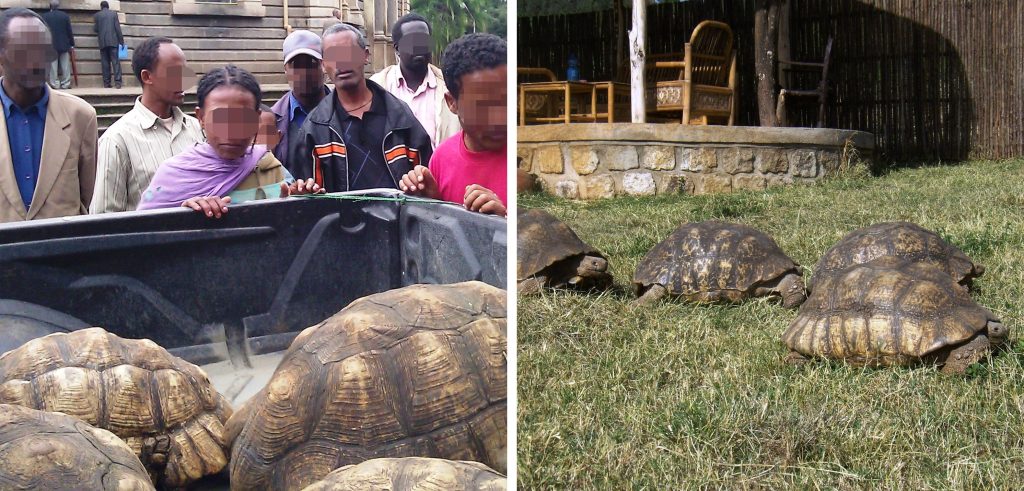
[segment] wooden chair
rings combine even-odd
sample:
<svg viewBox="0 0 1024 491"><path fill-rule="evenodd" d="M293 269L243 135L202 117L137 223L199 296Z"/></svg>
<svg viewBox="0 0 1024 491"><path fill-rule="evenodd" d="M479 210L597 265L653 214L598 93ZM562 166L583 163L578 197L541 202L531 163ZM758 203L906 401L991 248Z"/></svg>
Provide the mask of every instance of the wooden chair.
<svg viewBox="0 0 1024 491"><path fill-rule="evenodd" d="M779 126L789 126L788 115L786 107L789 99L816 99L818 106L818 119L816 127L821 129L825 124L825 110L828 94L828 74L833 40L830 36L826 44L822 63L797 62L780 59L779 63L784 75L779 79L783 87L780 91L777 103L776 114ZM815 89L799 90L791 88L792 76L794 71L820 73L820 79Z"/></svg>
<svg viewBox="0 0 1024 491"><path fill-rule="evenodd" d="M733 33L727 24L715 21L702 21L693 31L689 42L685 44L683 53L659 54L649 56L646 68L648 112L656 118L665 113L681 113L680 122L684 124L722 124L733 125L735 121L737 85L735 53L733 49Z"/></svg>
<svg viewBox="0 0 1024 491"><path fill-rule="evenodd" d="M518 101L520 118L520 125L538 122L538 118L545 118L553 116L556 111L551 97L545 94L529 93L524 95L521 91L521 96ZM540 82L556 82L556 75L548 68L525 67L517 67L517 83Z"/></svg>

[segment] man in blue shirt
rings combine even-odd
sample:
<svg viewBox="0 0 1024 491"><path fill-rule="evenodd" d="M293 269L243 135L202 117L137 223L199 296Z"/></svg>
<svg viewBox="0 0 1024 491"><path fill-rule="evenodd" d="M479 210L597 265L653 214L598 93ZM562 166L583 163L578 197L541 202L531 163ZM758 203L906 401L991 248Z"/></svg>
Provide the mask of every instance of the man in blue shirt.
<svg viewBox="0 0 1024 491"><path fill-rule="evenodd" d="M0 222L5 222L74 215L87 213L95 180L97 120L95 110L81 98L47 88L47 68L56 56L48 26L38 14L23 8L10 8L0 14L0 62L4 75L0 80L0 100L4 113L0 128Z"/></svg>
<svg viewBox="0 0 1024 491"><path fill-rule="evenodd" d="M296 138L289 138L289 135L295 135L302 126L307 116L331 90L325 85L322 67L322 52L321 37L310 31L296 30L286 38L283 45L285 68L291 90L280 99L272 108L281 137L280 141L273 150L274 156L288 168L292 169L288 158L298 142Z"/></svg>

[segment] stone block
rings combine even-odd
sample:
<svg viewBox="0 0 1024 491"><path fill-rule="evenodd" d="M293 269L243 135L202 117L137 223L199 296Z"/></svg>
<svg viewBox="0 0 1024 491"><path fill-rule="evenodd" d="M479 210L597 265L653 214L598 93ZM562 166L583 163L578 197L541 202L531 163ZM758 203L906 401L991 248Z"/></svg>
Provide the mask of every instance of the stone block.
<svg viewBox="0 0 1024 491"><path fill-rule="evenodd" d="M715 169L717 166L717 152L712 148L699 148L694 151L693 158L693 163L696 168L691 170L697 170L706 172Z"/></svg>
<svg viewBox="0 0 1024 491"><path fill-rule="evenodd" d="M772 187L783 186L788 185L793 183L792 177L788 175L766 175L767 183L767 187Z"/></svg>
<svg viewBox="0 0 1024 491"><path fill-rule="evenodd" d="M532 168L534 148L532 147L517 146L517 159L518 169L522 170L526 172L530 172Z"/></svg>
<svg viewBox="0 0 1024 491"><path fill-rule="evenodd" d="M761 149L756 156L756 164L758 171L765 174L770 173L786 173L789 168L789 162L786 153L779 149Z"/></svg>
<svg viewBox="0 0 1024 491"><path fill-rule="evenodd" d="M564 165L562 152L560 147L556 145L548 145L537 148L534 154L533 162L534 172L553 174L561 174L564 170Z"/></svg>
<svg viewBox="0 0 1024 491"><path fill-rule="evenodd" d="M730 177L716 174L703 175L702 184L702 193L707 194L726 192L732 191L732 183Z"/></svg>
<svg viewBox="0 0 1024 491"><path fill-rule="evenodd" d="M676 162L676 154L675 147L662 145L653 145L647 146L639 147L641 165L645 168L653 170L674 170Z"/></svg>
<svg viewBox="0 0 1024 491"><path fill-rule="evenodd" d="M673 174L663 173L658 176L659 184L659 194L693 194L693 181L683 174Z"/></svg>
<svg viewBox="0 0 1024 491"><path fill-rule="evenodd" d="M841 162L838 152L826 150L820 150L817 154L817 161L821 168L823 176L828 177L835 176L839 170Z"/></svg>
<svg viewBox="0 0 1024 491"><path fill-rule="evenodd" d="M752 150L748 148L733 148L720 151L718 159L722 170L727 173L732 175L752 172L754 168L754 155Z"/></svg>
<svg viewBox="0 0 1024 491"><path fill-rule="evenodd" d="M755 174L746 174L742 175L738 175L733 177L733 189L738 190L764 190L767 186L767 179L763 176Z"/></svg>
<svg viewBox="0 0 1024 491"><path fill-rule="evenodd" d="M639 157L636 147L629 145L603 145L598 147L599 157L605 168L609 170L625 171L626 170L635 169L639 167Z"/></svg>
<svg viewBox="0 0 1024 491"><path fill-rule="evenodd" d="M817 169L817 162L814 150L794 150L789 152L789 162L791 171L794 176L805 177L816 177L818 172Z"/></svg>
<svg viewBox="0 0 1024 491"><path fill-rule="evenodd" d="M603 173L598 175L593 175L581 178L579 193L580 197L584 199L589 199L610 198L615 196L615 180L609 175Z"/></svg>
<svg viewBox="0 0 1024 491"><path fill-rule="evenodd" d="M656 194L656 186L653 175L649 172L628 172L622 175L622 184L623 190L626 194L636 196L647 196Z"/></svg>
<svg viewBox="0 0 1024 491"><path fill-rule="evenodd" d="M578 175L588 175L593 173L598 167L600 160L597 150L594 146L588 145L570 146L570 159L572 166Z"/></svg>
<svg viewBox="0 0 1024 491"><path fill-rule="evenodd" d="M563 198L574 199L579 199L579 187L576 181L572 180L559 180L555 186L555 195Z"/></svg>

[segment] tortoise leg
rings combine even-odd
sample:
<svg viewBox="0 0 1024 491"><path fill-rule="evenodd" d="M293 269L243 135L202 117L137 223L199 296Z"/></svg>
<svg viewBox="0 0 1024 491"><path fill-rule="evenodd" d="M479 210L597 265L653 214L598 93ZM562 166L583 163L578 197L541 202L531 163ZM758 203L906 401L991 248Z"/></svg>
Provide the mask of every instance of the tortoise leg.
<svg viewBox="0 0 1024 491"><path fill-rule="evenodd" d="M649 305L659 300L667 295L668 291L665 286L658 284L654 284L633 303L636 305Z"/></svg>
<svg viewBox="0 0 1024 491"><path fill-rule="evenodd" d="M790 351L786 357L784 358L784 362L789 365L802 365L810 361L810 359L804 355L796 351Z"/></svg>
<svg viewBox="0 0 1024 491"><path fill-rule="evenodd" d="M950 349L949 353L942 368L942 372L948 374L957 374L964 373L967 368L971 365L978 362L988 354L991 348L991 344L987 336L983 334L978 334L968 342Z"/></svg>
<svg viewBox="0 0 1024 491"><path fill-rule="evenodd" d="M525 295L539 294L542 290L547 281L547 278L542 276L535 276L519 281L517 289L519 295Z"/></svg>

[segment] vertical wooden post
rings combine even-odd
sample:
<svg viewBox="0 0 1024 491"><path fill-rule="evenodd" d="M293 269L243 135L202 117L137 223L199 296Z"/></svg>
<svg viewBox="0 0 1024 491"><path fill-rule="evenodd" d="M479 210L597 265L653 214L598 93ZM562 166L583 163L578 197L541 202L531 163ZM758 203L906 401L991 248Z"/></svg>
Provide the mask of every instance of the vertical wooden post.
<svg viewBox="0 0 1024 491"><path fill-rule="evenodd" d="M758 8L755 14L754 36L755 40L755 67L758 85L757 93L758 97L759 118L761 126L770 127L778 126L776 115L777 94L776 89L776 69L778 41L779 0L758 0Z"/></svg>
<svg viewBox="0 0 1024 491"><path fill-rule="evenodd" d="M631 81L631 122L636 123L645 123L645 111L646 107L645 94L645 75L644 70L646 54L646 0L633 0L632 21L632 28L629 33L630 49Z"/></svg>

